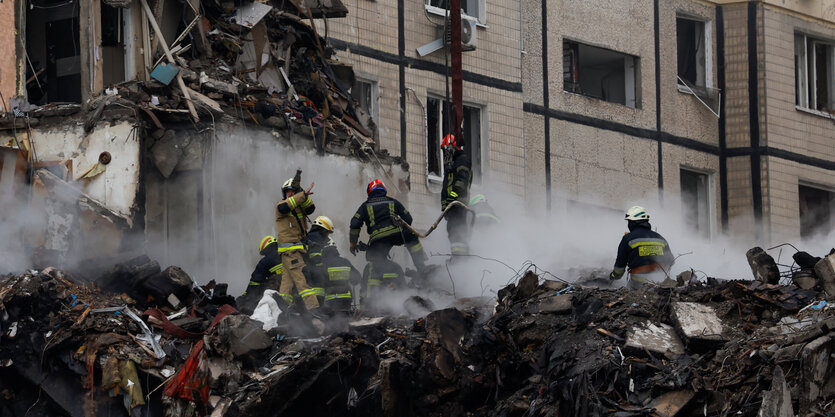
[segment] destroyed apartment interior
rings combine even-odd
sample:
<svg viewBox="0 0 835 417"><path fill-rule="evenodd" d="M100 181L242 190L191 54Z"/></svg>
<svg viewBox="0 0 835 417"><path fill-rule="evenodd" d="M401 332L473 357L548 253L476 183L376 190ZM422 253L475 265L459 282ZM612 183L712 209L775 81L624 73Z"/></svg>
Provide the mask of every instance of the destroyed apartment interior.
<svg viewBox="0 0 835 417"><path fill-rule="evenodd" d="M519 0L0 0L0 417L470 416L551 417L835 416L835 280L835 0L657 0L638 2Z"/></svg>

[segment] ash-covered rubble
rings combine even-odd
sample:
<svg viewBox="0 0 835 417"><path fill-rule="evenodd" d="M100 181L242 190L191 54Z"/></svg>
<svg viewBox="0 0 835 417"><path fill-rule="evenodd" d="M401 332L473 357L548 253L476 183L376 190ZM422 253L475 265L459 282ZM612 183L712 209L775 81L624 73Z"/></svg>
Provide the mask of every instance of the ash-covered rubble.
<svg viewBox="0 0 835 417"><path fill-rule="evenodd" d="M375 415L390 416L697 416L792 416L831 415L835 384L832 355L835 316L827 303L823 277L810 289L761 281L693 280L688 273L665 285L637 290L596 288L545 279L531 271L490 298L459 299L450 307L434 310L429 302L413 296L408 311L424 310L414 317L352 317L347 329L319 336L301 333L282 319L274 329L237 312L223 284L194 285L184 271L140 257L116 267L91 283L51 268L1 278L0 293L0 416L70 415L245 416Z"/></svg>

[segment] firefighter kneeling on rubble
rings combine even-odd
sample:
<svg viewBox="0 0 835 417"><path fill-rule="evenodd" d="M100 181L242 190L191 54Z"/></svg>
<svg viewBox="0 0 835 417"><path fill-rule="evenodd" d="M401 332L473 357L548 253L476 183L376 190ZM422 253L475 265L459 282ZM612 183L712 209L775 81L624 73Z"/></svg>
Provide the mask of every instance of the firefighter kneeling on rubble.
<svg viewBox="0 0 835 417"><path fill-rule="evenodd" d="M280 295L288 304L292 304L293 300L292 292L294 288L302 299L306 309L310 310L320 307L315 292L308 283L303 272L305 247L302 241L307 233L307 216L315 210L315 205L310 197L314 183L306 190L302 190L300 185L301 177L300 169L293 178L285 182L282 186L283 199L276 206L276 238L278 246L278 251L281 256L283 268L279 290Z"/></svg>
<svg viewBox="0 0 835 417"><path fill-rule="evenodd" d="M353 296L351 290L351 286L360 283L360 274L350 261L340 255L335 245L327 245L322 250L322 270L326 274L324 286L325 288L325 303L335 314L347 315L351 310Z"/></svg>
<svg viewBox="0 0 835 417"><path fill-rule="evenodd" d="M654 284L662 282L668 276L668 272L674 261L668 242L659 234L653 231L649 222L649 215L643 207L635 206L627 210L625 217L628 223L629 232L622 239L619 245L614 268L610 275L610 280L618 280L623 276L628 265L630 275L630 279L627 285L629 289L637 289L646 284Z"/></svg>
<svg viewBox="0 0 835 417"><path fill-rule="evenodd" d="M305 275L309 278L309 283L314 291L321 306L325 299L325 295L324 284L326 283L322 278L323 273L317 272L323 267L322 260L322 249L329 245L333 245L333 241L330 236L334 232L333 224L330 218L326 216L318 216L302 241L305 245L307 249L307 260L305 268Z"/></svg>
<svg viewBox="0 0 835 417"><path fill-rule="evenodd" d="M398 287L405 282L401 267L388 259L390 249L396 245L406 245L419 275L425 278L426 268L425 262L426 256L418 237L410 231L395 224L394 216L398 216L405 223L411 225L412 221L411 215L398 200L388 197L386 188L381 180L376 179L367 186L367 200L358 208L350 223L350 252L355 255L359 249L357 245L362 225L366 223L369 236L368 248L366 254L367 265L363 274L364 286L373 286L378 282L380 286L393 287Z"/></svg>
<svg viewBox="0 0 835 417"><path fill-rule="evenodd" d="M251 275L250 280L246 289L242 295L236 299L236 304L240 312L248 315L252 314L255 308L260 301L266 289L274 289L279 287L277 281L282 271L281 257L278 252L278 244L273 236L266 236L261 241L259 247L259 252L262 256Z"/></svg>

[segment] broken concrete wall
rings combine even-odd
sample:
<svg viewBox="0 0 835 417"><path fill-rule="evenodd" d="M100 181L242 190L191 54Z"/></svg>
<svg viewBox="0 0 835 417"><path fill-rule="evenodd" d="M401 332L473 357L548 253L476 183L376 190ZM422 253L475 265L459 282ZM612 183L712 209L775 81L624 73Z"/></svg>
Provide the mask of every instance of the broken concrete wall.
<svg viewBox="0 0 835 417"><path fill-rule="evenodd" d="M103 122L86 135L81 125L65 123L55 126L34 128L30 139L35 150L36 163L56 165L65 165L66 161L71 161L72 177L67 180L77 181L83 192L115 212L130 218L134 212L139 182L139 171L140 149L139 131L132 121ZM110 153L109 162L100 161L104 152ZM80 178L92 168L85 179Z"/></svg>
<svg viewBox="0 0 835 417"><path fill-rule="evenodd" d="M299 168L303 169L302 182L305 187L315 181L313 197L317 208L310 220L320 215L329 216L335 224L334 239L343 255L347 253L348 223L355 210L366 198L365 187L373 178L382 178L389 186L390 194L407 203L405 190L398 194L395 185L403 173L399 165L385 167L392 172L390 176L382 172L377 162L363 163L349 156L316 155L309 140L296 133L292 139L270 130L218 123L214 137L211 132L195 133L191 125L178 128L174 139L182 152L176 161L165 161L165 166L174 165L167 179L154 162L149 160L145 178L147 248L149 256L164 265L177 264L202 282L214 279L228 282L230 294L242 293L258 258L257 244L263 236L275 233L275 205L281 198L281 184ZM153 147L161 140L148 136L149 159L153 158ZM351 258L360 267L359 258Z"/></svg>

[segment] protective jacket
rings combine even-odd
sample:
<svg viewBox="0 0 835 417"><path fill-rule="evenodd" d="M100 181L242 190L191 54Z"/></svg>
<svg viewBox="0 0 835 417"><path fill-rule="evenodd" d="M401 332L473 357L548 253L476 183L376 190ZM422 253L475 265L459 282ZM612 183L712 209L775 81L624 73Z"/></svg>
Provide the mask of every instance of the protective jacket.
<svg viewBox="0 0 835 417"><path fill-rule="evenodd" d="M322 249L331 243L330 232L327 230L318 226L314 225L302 240L302 241L307 247L308 256L311 262L315 266L322 266Z"/></svg>
<svg viewBox="0 0 835 417"><path fill-rule="evenodd" d="M369 236L369 245L378 240L401 233L401 228L394 224L393 215L397 215L405 222L411 225L412 221L412 216L398 200L386 196L386 191L382 189L375 189L369 194L368 198L357 210L350 223L350 233L349 238L351 244L356 244L359 238L360 232L363 224L367 224L367 232Z"/></svg>
<svg viewBox="0 0 835 417"><path fill-rule="evenodd" d="M651 225L647 220L636 224L634 228L622 238L618 248L618 253L614 267L613 273L618 277L623 275L627 266L631 269L643 266L658 264L667 270L673 264L674 258L667 242L661 235L651 230Z"/></svg>
<svg viewBox="0 0 835 417"><path fill-rule="evenodd" d="M456 150L453 155L451 161L445 165L441 194L441 210L446 209L447 205L452 202L458 200L466 203L470 200L468 195L472 179L471 162L469 157L463 150Z"/></svg>
<svg viewBox="0 0 835 417"><path fill-rule="evenodd" d="M251 275L251 277L246 289L242 295L236 299L236 304L241 311L246 314L251 314L266 289L275 289L278 285L277 281L271 284L268 280L271 276L281 274L282 272L282 261L281 256L278 252L275 244L271 244L266 253L258 263Z"/></svg>
<svg viewBox="0 0 835 417"><path fill-rule="evenodd" d="M330 246L323 250L322 265L322 271L326 274L325 283L325 298L326 302L337 300L346 300L350 301L352 297L351 288L351 284L359 284L361 276L358 270L352 265L350 261L340 256L335 247Z"/></svg>
<svg viewBox="0 0 835 417"><path fill-rule="evenodd" d="M487 201L483 200L468 206L473 215L473 223L475 228L494 225L499 223L499 219L492 208Z"/></svg>
<svg viewBox="0 0 835 417"><path fill-rule="evenodd" d="M306 234L308 226L307 215L314 213L315 207L312 199L303 192L297 192L296 194L279 202L276 207L276 239L279 244L300 242Z"/></svg>

